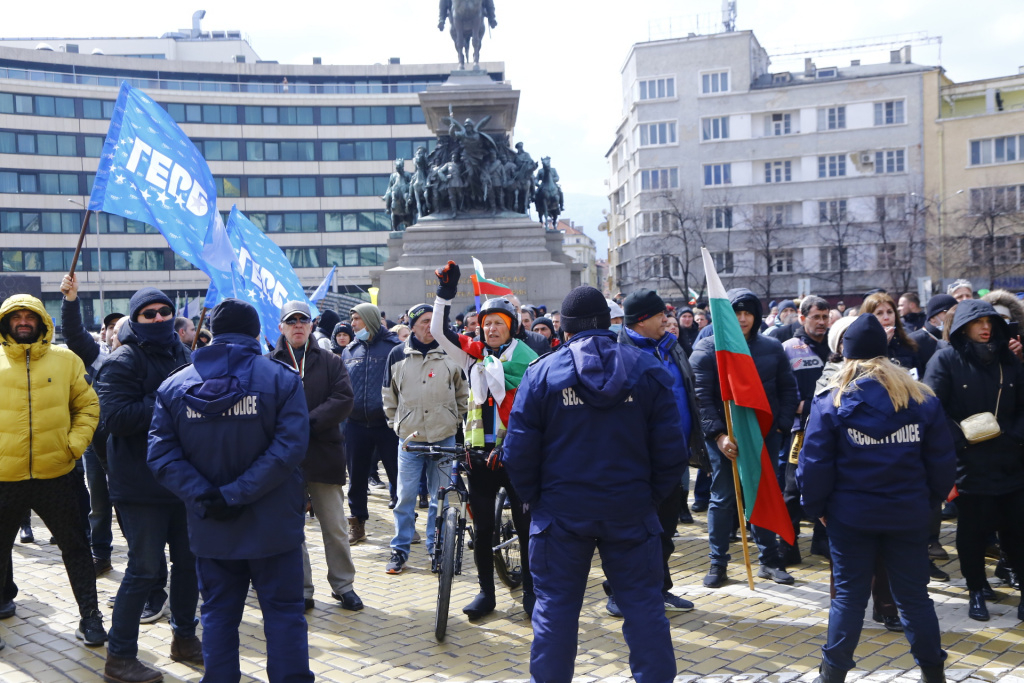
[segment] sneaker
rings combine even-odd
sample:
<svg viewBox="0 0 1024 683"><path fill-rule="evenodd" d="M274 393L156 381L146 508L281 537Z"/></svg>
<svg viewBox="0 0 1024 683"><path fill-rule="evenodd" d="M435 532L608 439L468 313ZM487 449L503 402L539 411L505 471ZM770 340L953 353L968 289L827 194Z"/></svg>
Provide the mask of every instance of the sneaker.
<svg viewBox="0 0 1024 683"><path fill-rule="evenodd" d="M107 634L102 625L102 618L99 612L94 610L90 616L80 620L78 628L75 634L77 638L84 641L85 645L90 646L101 646L107 641Z"/></svg>
<svg viewBox="0 0 1024 683"><path fill-rule="evenodd" d="M94 557L93 562L96 576L98 577L107 572L112 571L112 566L109 558L103 559Z"/></svg>
<svg viewBox="0 0 1024 683"><path fill-rule="evenodd" d="M955 502L946 502L941 511L941 518L944 520L949 520L956 519L958 515L958 511Z"/></svg>
<svg viewBox="0 0 1024 683"><path fill-rule="evenodd" d="M429 507L429 498L425 495L419 495L418 506L421 509L425 509Z"/></svg>
<svg viewBox="0 0 1024 683"><path fill-rule="evenodd" d="M931 560L930 565L929 573L931 580L945 582L950 580L949 574L938 568L935 562Z"/></svg>
<svg viewBox="0 0 1024 683"><path fill-rule="evenodd" d="M147 604L144 609L140 618L140 624L147 624L156 622L166 614L167 608L167 601L166 599L159 604Z"/></svg>
<svg viewBox="0 0 1024 683"><path fill-rule="evenodd" d="M602 587L605 593L608 597L606 605L606 608L609 614L615 617L621 618L624 616L618 607L609 580L603 580Z"/></svg>
<svg viewBox="0 0 1024 683"><path fill-rule="evenodd" d="M949 555L939 542L934 542L929 544L928 551L929 558L933 560L945 561L949 560Z"/></svg>
<svg viewBox="0 0 1024 683"><path fill-rule="evenodd" d="M158 683L164 679L162 673L140 661L136 657L122 658L108 654L103 675L104 680L110 683Z"/></svg>
<svg viewBox="0 0 1024 683"><path fill-rule="evenodd" d="M413 544L417 544L422 542L422 538L419 533L419 532L414 530L414 533L411 542Z"/></svg>
<svg viewBox="0 0 1024 683"><path fill-rule="evenodd" d="M708 574L703 578L703 585L708 588L717 588L723 585L726 581L726 567L723 565L712 565L709 570Z"/></svg>
<svg viewBox="0 0 1024 683"><path fill-rule="evenodd" d="M397 575L402 572L407 559L401 551L397 550L392 550L390 559L386 566L386 573L390 575Z"/></svg>
<svg viewBox="0 0 1024 683"><path fill-rule="evenodd" d="M770 579L776 583L784 585L791 585L795 582L794 578L783 569L766 565L761 565L758 574L758 578Z"/></svg>
<svg viewBox="0 0 1024 683"><path fill-rule="evenodd" d="M694 604L689 601L665 591L663 594L665 608L666 612L686 612L690 611L694 608Z"/></svg>
<svg viewBox="0 0 1024 683"><path fill-rule="evenodd" d="M375 475L371 475L368 480L369 486L375 489L382 489L387 486Z"/></svg>

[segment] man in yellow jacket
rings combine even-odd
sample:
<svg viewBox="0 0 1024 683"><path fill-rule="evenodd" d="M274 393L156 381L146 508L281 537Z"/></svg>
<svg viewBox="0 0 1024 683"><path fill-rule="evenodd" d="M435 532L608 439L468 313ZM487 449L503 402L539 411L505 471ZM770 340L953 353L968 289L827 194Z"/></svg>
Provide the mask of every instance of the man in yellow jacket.
<svg viewBox="0 0 1024 683"><path fill-rule="evenodd" d="M99 420L99 401L86 380L83 362L70 350L53 346L54 325L40 300L29 295L13 295L0 306L0 413L0 586L8 575L13 542L25 512L35 510L57 540L81 616L76 636L90 646L100 646L107 640L97 602L96 579L90 551L79 515L77 496L72 470L90 442Z"/></svg>

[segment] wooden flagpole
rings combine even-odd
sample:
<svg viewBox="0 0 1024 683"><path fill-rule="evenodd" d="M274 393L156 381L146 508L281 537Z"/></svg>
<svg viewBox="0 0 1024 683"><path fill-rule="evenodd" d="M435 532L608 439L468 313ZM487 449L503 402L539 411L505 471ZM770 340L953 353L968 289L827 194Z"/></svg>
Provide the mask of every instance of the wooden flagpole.
<svg viewBox="0 0 1024 683"><path fill-rule="evenodd" d="M90 210L86 209L80 233L69 272L69 275L73 277L75 273L77 264L83 245L86 234L88 230L91 212Z"/></svg>
<svg viewBox="0 0 1024 683"><path fill-rule="evenodd" d="M751 591L755 590L748 542L742 490L737 464L734 459L731 463L739 520L739 529L749 587ZM732 401L725 401L724 405L728 437L736 445L738 459L738 443L734 437L731 411Z"/></svg>
<svg viewBox="0 0 1024 683"><path fill-rule="evenodd" d="M199 333L202 329L204 319L208 309L204 304L201 310L199 325L195 333L192 347L192 351L195 351L197 349L197 345Z"/></svg>

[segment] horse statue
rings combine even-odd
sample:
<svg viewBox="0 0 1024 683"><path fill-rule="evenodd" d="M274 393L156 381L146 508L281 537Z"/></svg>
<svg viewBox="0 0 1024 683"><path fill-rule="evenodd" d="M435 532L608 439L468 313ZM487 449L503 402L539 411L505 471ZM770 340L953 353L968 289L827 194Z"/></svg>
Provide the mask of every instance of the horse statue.
<svg viewBox="0 0 1024 683"><path fill-rule="evenodd" d="M436 209L430 205L429 181L431 170L425 148L421 146L417 148L413 159L414 167L411 184L413 198L415 202L417 217L423 217L431 213Z"/></svg>
<svg viewBox="0 0 1024 683"><path fill-rule="evenodd" d="M562 195L558 183L559 178L556 170L550 166L550 157L543 157L542 166L537 172L535 179L535 205L538 212L540 223L546 228L554 229L557 225L558 216L562 208Z"/></svg>
<svg viewBox="0 0 1024 683"><path fill-rule="evenodd" d="M413 201L409 174L404 170L404 158L395 160L395 170L391 175L388 189L382 198L385 203L385 210L391 215L392 231L398 231L402 227L408 227L414 224L416 217L415 207Z"/></svg>
<svg viewBox="0 0 1024 683"><path fill-rule="evenodd" d="M473 69L479 69L479 58L481 45L485 29L484 20L485 16L484 5L485 0L448 0L445 4L449 5L447 15L451 25L450 33L455 45L459 58L459 68L464 69L469 56L470 45L472 41L473 52ZM439 29L443 30L445 15L442 14Z"/></svg>

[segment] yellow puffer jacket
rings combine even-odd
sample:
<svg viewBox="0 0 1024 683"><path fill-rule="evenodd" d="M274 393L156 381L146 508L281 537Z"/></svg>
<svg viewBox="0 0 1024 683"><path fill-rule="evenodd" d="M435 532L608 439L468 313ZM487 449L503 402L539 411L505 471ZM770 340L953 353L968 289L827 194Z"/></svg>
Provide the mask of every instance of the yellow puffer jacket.
<svg viewBox="0 0 1024 683"><path fill-rule="evenodd" d="M85 378L85 368L81 359L70 350L52 346L54 326L41 301L29 295L14 295L0 305L0 336L3 352L0 356L0 443L0 481L19 481L31 479L52 479L69 473L90 442L99 420L99 403L95 393ZM35 312L43 320L44 332L32 345L15 343L5 318L19 308Z"/></svg>

